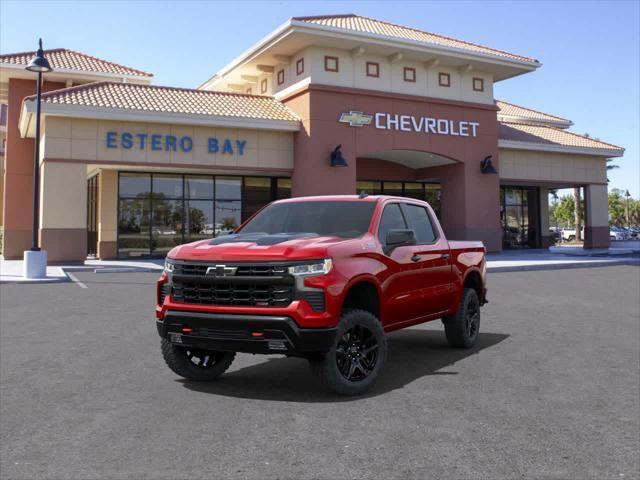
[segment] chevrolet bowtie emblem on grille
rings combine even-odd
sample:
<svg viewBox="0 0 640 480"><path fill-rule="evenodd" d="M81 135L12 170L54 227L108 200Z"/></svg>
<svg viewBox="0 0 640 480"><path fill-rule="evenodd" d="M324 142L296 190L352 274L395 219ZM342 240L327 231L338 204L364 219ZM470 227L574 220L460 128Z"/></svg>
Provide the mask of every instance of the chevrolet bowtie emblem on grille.
<svg viewBox="0 0 640 480"><path fill-rule="evenodd" d="M347 123L353 127L361 127L365 125L370 125L373 119L373 115L366 114L362 112L358 111L350 111L348 112L343 112L339 118L339 122L343 123Z"/></svg>
<svg viewBox="0 0 640 480"><path fill-rule="evenodd" d="M231 276L235 275L238 267L231 267L224 265L216 265L207 268L206 274L220 277Z"/></svg>

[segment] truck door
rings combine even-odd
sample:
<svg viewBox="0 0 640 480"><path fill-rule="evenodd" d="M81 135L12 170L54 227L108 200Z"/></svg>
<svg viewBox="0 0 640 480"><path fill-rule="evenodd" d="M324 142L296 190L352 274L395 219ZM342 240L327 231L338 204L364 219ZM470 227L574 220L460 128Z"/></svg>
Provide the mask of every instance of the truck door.
<svg viewBox="0 0 640 480"><path fill-rule="evenodd" d="M402 209L409 228L415 231L416 245L411 247L412 253L411 259L419 270L416 275L421 295L420 308L424 316L438 313L447 310L452 300L452 286L451 275L452 261L448 242L439 232L436 227L429 211L422 205L409 203L402 203Z"/></svg>
<svg viewBox="0 0 640 480"><path fill-rule="evenodd" d="M414 246L400 246L384 253L383 260L387 267L387 274L382 283L384 312L383 321L385 325L405 322L423 316L423 297L420 267L412 260ZM387 234L390 230L404 230L408 227L399 203L389 203L384 208L378 230L378 239L384 251L385 247Z"/></svg>

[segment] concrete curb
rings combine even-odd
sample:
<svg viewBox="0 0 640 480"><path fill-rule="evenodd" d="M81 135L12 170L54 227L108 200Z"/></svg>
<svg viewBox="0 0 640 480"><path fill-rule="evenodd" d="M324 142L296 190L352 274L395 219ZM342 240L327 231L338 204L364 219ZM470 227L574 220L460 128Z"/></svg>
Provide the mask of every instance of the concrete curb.
<svg viewBox="0 0 640 480"><path fill-rule="evenodd" d="M623 260L599 261L574 263L550 264L525 265L503 266L487 266L487 271L493 273L528 271L559 270L583 268L590 268L625 265L640 266L640 259L627 259Z"/></svg>

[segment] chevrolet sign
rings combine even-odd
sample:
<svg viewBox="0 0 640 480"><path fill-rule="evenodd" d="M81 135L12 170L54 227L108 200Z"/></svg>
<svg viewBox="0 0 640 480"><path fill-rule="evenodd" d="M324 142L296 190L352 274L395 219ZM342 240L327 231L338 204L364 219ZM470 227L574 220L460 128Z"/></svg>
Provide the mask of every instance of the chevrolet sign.
<svg viewBox="0 0 640 480"><path fill-rule="evenodd" d="M360 127L373 124L376 129L389 130L464 137L476 137L478 134L479 122L471 121L464 121L408 115L404 115L392 114L384 112L378 112L373 115L364 113L359 111L344 112L340 115L339 122L348 124L353 127Z"/></svg>

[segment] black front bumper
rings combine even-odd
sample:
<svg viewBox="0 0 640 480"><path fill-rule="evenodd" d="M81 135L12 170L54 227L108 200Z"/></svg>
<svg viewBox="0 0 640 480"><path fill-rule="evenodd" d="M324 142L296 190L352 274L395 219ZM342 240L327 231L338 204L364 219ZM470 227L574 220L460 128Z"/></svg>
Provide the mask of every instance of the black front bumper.
<svg viewBox="0 0 640 480"><path fill-rule="evenodd" d="M217 314L178 311L170 311L165 314L164 321L157 321L158 334L174 344L207 350L270 354L279 354L302 355L311 353L328 351L334 340L337 328L301 328L288 316Z"/></svg>

